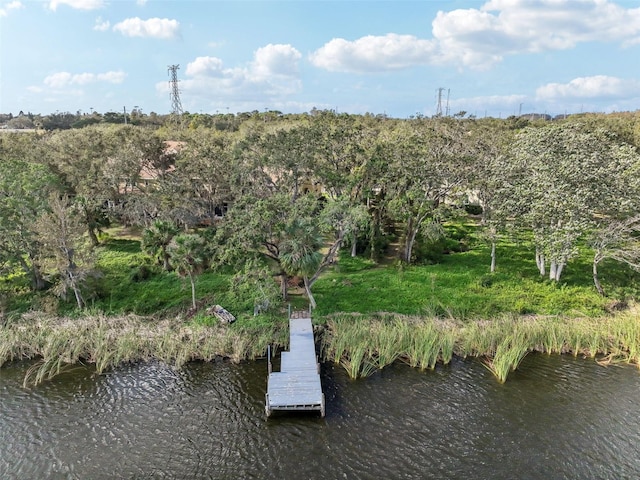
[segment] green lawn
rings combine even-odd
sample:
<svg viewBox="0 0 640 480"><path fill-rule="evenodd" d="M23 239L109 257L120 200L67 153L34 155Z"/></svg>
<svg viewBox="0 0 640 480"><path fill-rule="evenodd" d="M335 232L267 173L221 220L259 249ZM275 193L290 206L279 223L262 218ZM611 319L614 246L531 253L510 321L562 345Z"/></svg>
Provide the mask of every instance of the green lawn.
<svg viewBox="0 0 640 480"><path fill-rule="evenodd" d="M502 313L594 316L603 314L615 298L603 298L597 294L592 282L590 260L586 252L567 266L560 283L555 283L539 276L530 248L525 244L504 244L498 247L496 273L489 273L490 259L489 247L477 244L470 251L445 255L439 264L422 266L378 266L362 259L343 256L334 270L323 276L314 287L319 316L343 310L364 313L387 311L406 314L433 314L461 319L470 318L490 318ZM638 275L621 266L611 263L603 267L603 276L611 292L622 296L638 294L634 285L638 280Z"/></svg>
<svg viewBox="0 0 640 480"><path fill-rule="evenodd" d="M442 255L439 263L431 265L401 266L393 262L377 264L362 258L352 258L344 251L335 266L323 274L313 288L318 305L315 315L319 317L338 312L389 312L413 315L433 315L463 319L492 318L505 313L551 315L594 316L603 315L612 305L640 297L640 275L616 263L604 263L601 267L601 279L609 296L605 298L598 295L592 283L590 253L585 250L565 268L561 281L556 283L540 277L534 262L531 245L526 241L501 243L497 250L497 271L489 274L490 255L488 246L473 240L473 229L453 230L453 235L460 237L471 247L468 251ZM173 272L164 272L140 251L140 242L134 238L109 238L97 249L100 277L96 281L97 293L89 302L92 309L108 314L133 313L144 315L186 311L190 305L190 283ZM206 272L197 278L197 295L203 305L219 303L237 315L253 316L253 305L228 295L229 281L234 272L229 269L225 271ZM12 278L4 277L0 283L0 288L8 292L7 311L24 311L30 308L40 309L55 303L51 293L32 294L19 277ZM306 308L306 299L297 294L289 299L294 309ZM73 304L62 304L57 313L71 313Z"/></svg>
<svg viewBox="0 0 640 480"><path fill-rule="evenodd" d="M110 239L99 250L99 258L97 265L102 274L99 283L99 296L93 303L94 308L109 313L132 312L138 314L147 314L156 313L176 308L189 308L191 300L191 293L189 281L173 272L162 272L158 266L150 263L150 259L140 251L140 242L132 239ZM229 275L216 272L206 272L197 277L196 294L198 298L213 298L227 289Z"/></svg>

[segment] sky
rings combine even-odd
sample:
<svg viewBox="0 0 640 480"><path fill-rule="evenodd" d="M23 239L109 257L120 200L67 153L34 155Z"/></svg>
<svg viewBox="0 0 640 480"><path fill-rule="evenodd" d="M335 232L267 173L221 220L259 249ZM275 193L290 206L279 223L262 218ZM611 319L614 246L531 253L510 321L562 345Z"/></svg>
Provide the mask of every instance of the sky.
<svg viewBox="0 0 640 480"><path fill-rule="evenodd" d="M176 65L181 104L184 111L209 114L275 110L285 113L302 113L317 109L358 114L371 113L400 118L441 113L500 117L531 113L559 115L587 112L635 111L640 109L640 0L327 0L234 0L0 0L0 113L108 112L138 109L145 113L171 113L169 66Z"/></svg>

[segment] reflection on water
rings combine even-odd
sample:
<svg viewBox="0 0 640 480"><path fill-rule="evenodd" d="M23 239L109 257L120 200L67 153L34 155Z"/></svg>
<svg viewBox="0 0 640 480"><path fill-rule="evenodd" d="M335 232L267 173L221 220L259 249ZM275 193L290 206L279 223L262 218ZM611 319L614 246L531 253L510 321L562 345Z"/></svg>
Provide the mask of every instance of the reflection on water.
<svg viewBox="0 0 640 480"><path fill-rule="evenodd" d="M281 415L265 419L266 363L193 363L178 371L156 363L124 366L113 372L97 375L89 368L78 368L32 390L22 389L21 382L28 365L22 362L0 369L0 479L79 478L205 478L224 479L253 478L365 479L374 478L500 478L539 479L640 478L640 458L636 452L640 439L640 421L635 405L640 387L640 373L632 367L600 367L590 360L553 356L529 355L505 384L499 384L479 362L455 360L451 365L423 372L398 363L366 379L351 382L340 367L323 365L322 381L327 403L326 418L312 415Z"/></svg>

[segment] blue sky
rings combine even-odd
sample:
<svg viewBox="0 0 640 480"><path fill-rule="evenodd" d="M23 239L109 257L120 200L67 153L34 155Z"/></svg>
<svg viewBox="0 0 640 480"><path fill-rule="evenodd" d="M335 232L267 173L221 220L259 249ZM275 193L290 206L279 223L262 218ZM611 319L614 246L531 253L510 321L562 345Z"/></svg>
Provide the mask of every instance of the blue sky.
<svg viewBox="0 0 640 480"><path fill-rule="evenodd" d="M640 0L487 0L341 1L291 0L287 1L149 0L0 0L0 113L32 112L46 114L58 111L103 112L139 108L144 112L170 113L168 65L178 65L181 99L184 111L210 113L278 110L287 113L307 112L314 108L361 114L367 112L405 118L415 114L434 115L440 103L443 113L465 112L478 116L502 117L533 112L557 115L584 112L634 111L640 109Z"/></svg>

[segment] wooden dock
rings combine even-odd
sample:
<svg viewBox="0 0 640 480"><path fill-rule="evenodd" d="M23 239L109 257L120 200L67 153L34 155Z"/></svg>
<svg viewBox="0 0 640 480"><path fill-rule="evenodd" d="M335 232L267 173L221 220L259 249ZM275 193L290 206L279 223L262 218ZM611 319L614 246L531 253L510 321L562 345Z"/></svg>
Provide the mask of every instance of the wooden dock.
<svg viewBox="0 0 640 480"><path fill-rule="evenodd" d="M320 381L319 366L316 358L314 337L311 318L289 318L290 336L290 342L289 351L281 352L281 365L280 372L272 372L270 356L269 357L269 370L265 409L268 417L275 411L319 411L323 418L325 413L325 403Z"/></svg>

